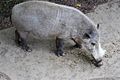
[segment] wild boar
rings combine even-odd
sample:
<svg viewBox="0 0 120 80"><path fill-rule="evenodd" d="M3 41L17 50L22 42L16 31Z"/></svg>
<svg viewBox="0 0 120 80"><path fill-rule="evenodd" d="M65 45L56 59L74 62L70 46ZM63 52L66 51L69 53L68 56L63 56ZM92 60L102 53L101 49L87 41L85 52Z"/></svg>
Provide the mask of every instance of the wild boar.
<svg viewBox="0 0 120 80"><path fill-rule="evenodd" d="M74 46L81 48L81 47L86 49L85 50L93 56L94 60L94 64L97 66L101 66L102 64L101 65L102 58L105 53L105 49L104 51L101 47L99 33L97 29L98 27L99 29L99 24L97 25L84 14L80 11L79 10L72 7L57 4L45 1L29 1L25 2L15 5L12 10L12 23L15 27L16 29L15 33L16 37L15 40L18 45L22 47L22 49L26 50L27 51L31 51L31 50L27 44L26 40L29 33L31 33L38 37L42 39L50 39L55 38L56 40L56 52L55 52L57 56L63 56L64 52L63 50L64 46L64 40L70 39L74 41L77 44Z"/></svg>

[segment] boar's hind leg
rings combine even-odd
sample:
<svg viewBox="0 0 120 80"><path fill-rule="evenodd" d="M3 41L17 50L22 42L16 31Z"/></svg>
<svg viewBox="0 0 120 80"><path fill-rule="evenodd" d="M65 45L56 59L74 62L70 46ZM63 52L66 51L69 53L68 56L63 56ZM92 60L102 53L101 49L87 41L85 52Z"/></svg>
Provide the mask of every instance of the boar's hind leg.
<svg viewBox="0 0 120 80"><path fill-rule="evenodd" d="M55 53L56 53L57 56L63 56L64 54L63 50L64 46L64 40L60 38L57 37L56 40L56 49L57 49Z"/></svg>
<svg viewBox="0 0 120 80"><path fill-rule="evenodd" d="M21 36L17 30L15 32L15 40L16 44L22 48L24 50L29 52L32 51L28 45L27 44L26 39L28 34L24 34L24 38L23 39L22 34Z"/></svg>

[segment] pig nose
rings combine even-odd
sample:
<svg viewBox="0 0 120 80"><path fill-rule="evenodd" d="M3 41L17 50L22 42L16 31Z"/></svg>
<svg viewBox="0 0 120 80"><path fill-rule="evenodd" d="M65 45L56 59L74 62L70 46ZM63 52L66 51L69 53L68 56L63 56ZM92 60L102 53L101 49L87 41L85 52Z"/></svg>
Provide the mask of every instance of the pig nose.
<svg viewBox="0 0 120 80"><path fill-rule="evenodd" d="M90 43L94 46L95 46L95 43L94 42Z"/></svg>

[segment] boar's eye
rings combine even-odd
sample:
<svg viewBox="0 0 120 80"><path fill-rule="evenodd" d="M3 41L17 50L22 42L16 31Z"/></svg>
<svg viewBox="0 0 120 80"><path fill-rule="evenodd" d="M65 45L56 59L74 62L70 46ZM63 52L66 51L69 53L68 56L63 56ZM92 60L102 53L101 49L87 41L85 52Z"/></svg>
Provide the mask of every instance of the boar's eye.
<svg viewBox="0 0 120 80"><path fill-rule="evenodd" d="M94 46L97 44L93 42L90 44Z"/></svg>
<svg viewBox="0 0 120 80"><path fill-rule="evenodd" d="M99 24L97 24L97 29L99 29Z"/></svg>
<svg viewBox="0 0 120 80"><path fill-rule="evenodd" d="M87 33L86 32L83 36L84 38L89 39L90 37L91 36Z"/></svg>

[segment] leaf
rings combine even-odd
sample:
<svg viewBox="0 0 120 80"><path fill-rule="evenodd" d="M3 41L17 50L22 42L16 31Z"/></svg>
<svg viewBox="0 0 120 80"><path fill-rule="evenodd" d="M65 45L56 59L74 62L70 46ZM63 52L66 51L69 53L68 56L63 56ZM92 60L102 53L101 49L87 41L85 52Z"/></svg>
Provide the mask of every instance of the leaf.
<svg viewBox="0 0 120 80"><path fill-rule="evenodd" d="M81 5L82 4L79 3L75 4L75 7L81 7Z"/></svg>

